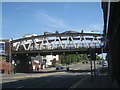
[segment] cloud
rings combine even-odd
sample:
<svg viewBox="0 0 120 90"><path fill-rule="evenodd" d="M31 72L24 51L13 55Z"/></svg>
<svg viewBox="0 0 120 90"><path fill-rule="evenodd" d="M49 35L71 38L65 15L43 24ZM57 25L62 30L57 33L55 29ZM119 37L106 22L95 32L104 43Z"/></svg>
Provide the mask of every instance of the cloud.
<svg viewBox="0 0 120 90"><path fill-rule="evenodd" d="M103 29L103 24L97 23L86 24L88 23L82 25L76 26L76 29L74 30L82 32L80 31L83 30L85 31L83 32L89 33L102 33ZM94 32L92 32L92 31L93 31Z"/></svg>
<svg viewBox="0 0 120 90"><path fill-rule="evenodd" d="M103 29L103 25L101 24L91 24L87 27L92 31L102 31Z"/></svg>
<svg viewBox="0 0 120 90"><path fill-rule="evenodd" d="M87 25L88 24L84 25L76 26L69 25L69 23L67 23L64 19L51 15L46 12L46 10L42 9L40 11L35 13L35 17L37 20L37 22L42 26L40 28L46 31L48 30L52 32L56 30L60 31L61 32L68 30L71 30L81 32L81 30L83 30L87 32L87 31L91 32L92 31L97 31L99 34L103 29L102 30L103 26L102 24L95 23Z"/></svg>
<svg viewBox="0 0 120 90"><path fill-rule="evenodd" d="M54 29L61 29L59 28L63 29L67 29L71 28L65 21L65 20L51 15L49 14L44 10L41 10L35 14L36 19L38 19L39 23L43 25L44 26L50 27Z"/></svg>

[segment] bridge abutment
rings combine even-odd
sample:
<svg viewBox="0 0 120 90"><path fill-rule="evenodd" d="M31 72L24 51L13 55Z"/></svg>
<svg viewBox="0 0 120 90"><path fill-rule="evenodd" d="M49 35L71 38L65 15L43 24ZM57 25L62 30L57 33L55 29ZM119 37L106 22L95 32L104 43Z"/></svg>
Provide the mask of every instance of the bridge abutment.
<svg viewBox="0 0 120 90"><path fill-rule="evenodd" d="M13 55L13 59L15 62L15 63L14 67L17 73L25 73L32 72L33 71L31 59L29 55L27 54L15 54L17 55Z"/></svg>

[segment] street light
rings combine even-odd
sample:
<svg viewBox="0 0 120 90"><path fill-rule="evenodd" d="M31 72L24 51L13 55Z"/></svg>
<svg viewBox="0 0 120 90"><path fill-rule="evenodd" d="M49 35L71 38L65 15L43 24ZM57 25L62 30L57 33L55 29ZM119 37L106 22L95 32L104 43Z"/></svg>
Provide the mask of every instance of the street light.
<svg viewBox="0 0 120 90"><path fill-rule="evenodd" d="M104 45L101 40L101 46L102 58L102 63L104 61L103 58L103 45ZM100 32L101 36L102 39L102 35L101 31L91 31L94 32Z"/></svg>
<svg viewBox="0 0 120 90"><path fill-rule="evenodd" d="M10 44L9 49L9 69L8 73L9 75L12 71L12 39L13 41L12 37L9 41L9 46Z"/></svg>
<svg viewBox="0 0 120 90"><path fill-rule="evenodd" d="M100 44L102 55L102 63L103 61L103 52L102 43ZM102 35L101 31L95 30L97 31L90 31L93 32L100 32L101 36L102 39ZM95 63L95 59L94 61L94 71L96 67ZM95 56L96 56L96 55L95 54ZM96 72L95 71L95 73L96 73Z"/></svg>

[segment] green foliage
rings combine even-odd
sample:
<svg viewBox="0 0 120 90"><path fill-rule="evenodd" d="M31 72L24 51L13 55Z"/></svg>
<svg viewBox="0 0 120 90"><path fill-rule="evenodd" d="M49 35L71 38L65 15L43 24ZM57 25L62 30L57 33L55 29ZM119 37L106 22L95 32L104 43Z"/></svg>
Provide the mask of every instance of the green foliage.
<svg viewBox="0 0 120 90"><path fill-rule="evenodd" d="M101 60L100 56L96 55L96 60Z"/></svg>
<svg viewBox="0 0 120 90"><path fill-rule="evenodd" d="M86 54L70 54L68 55L60 55L61 59L61 63L62 65L66 65L66 63L69 63L67 62L72 63L83 62L83 61L87 62L85 61L89 61L88 55ZM96 60L100 60L101 59L97 54L96 56Z"/></svg>
<svg viewBox="0 0 120 90"><path fill-rule="evenodd" d="M84 61L88 61L88 59L87 54L71 54L67 55L63 55L59 56L61 57L61 64L65 65L65 64L69 62L70 63L75 63Z"/></svg>
<svg viewBox="0 0 120 90"><path fill-rule="evenodd" d="M57 63L57 61L58 60L54 59L52 61L52 67L56 67Z"/></svg>

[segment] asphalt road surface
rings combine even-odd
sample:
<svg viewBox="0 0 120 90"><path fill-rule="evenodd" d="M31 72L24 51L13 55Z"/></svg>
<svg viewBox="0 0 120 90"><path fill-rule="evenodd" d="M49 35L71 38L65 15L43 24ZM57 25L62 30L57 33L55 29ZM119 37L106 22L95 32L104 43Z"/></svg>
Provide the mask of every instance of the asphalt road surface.
<svg viewBox="0 0 120 90"><path fill-rule="evenodd" d="M60 71L58 71L43 73L42 74L40 73L35 74L33 73L29 74L29 78L26 74L25 76L27 77L21 78L17 78L13 81L8 82L4 82L5 80L3 81L2 86L2 88L73 88L77 87L77 85L81 84L83 80L88 79L86 78L90 77L90 64L76 64L68 66L70 67L70 70L68 71L64 70ZM34 77L30 77L31 74Z"/></svg>

